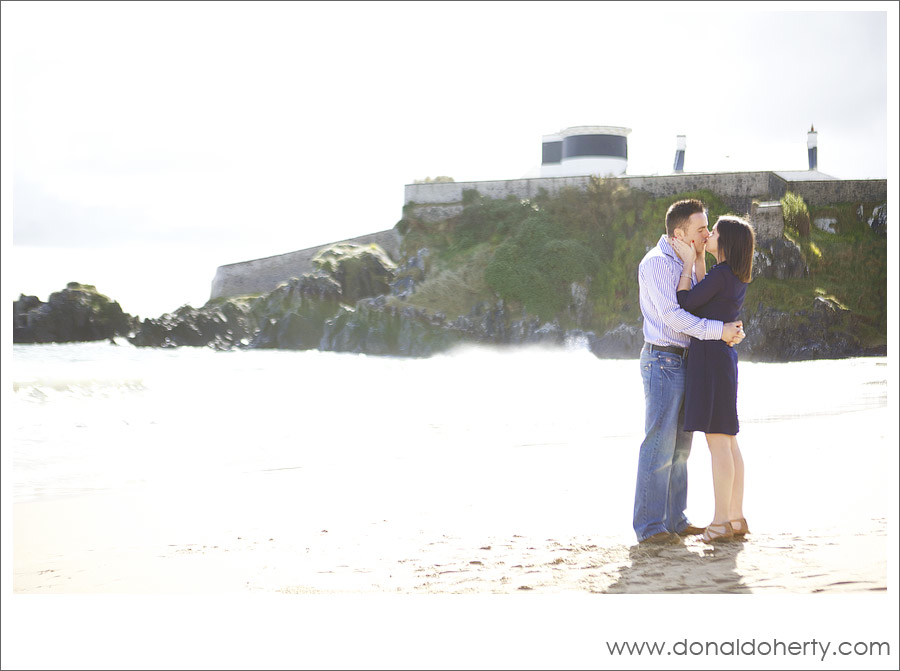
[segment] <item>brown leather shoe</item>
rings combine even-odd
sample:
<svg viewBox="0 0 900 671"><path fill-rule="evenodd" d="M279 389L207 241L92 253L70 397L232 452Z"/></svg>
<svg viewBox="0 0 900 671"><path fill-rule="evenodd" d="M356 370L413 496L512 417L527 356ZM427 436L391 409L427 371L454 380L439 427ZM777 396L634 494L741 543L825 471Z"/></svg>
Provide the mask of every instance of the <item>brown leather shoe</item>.
<svg viewBox="0 0 900 671"><path fill-rule="evenodd" d="M711 524L707 526L701 538L702 541L709 544L719 542L732 540L734 536L733 530L730 522L725 522L720 524Z"/></svg>
<svg viewBox="0 0 900 671"><path fill-rule="evenodd" d="M667 532L659 532L639 542L641 545L660 544L678 544L682 542L680 537L678 535Z"/></svg>
<svg viewBox="0 0 900 671"><path fill-rule="evenodd" d="M683 537L703 534L705 529L697 526L689 525L677 533L679 536Z"/></svg>
<svg viewBox="0 0 900 671"><path fill-rule="evenodd" d="M730 521L733 530L734 536L741 537L749 534L747 522L745 518L741 518L739 519Z"/></svg>

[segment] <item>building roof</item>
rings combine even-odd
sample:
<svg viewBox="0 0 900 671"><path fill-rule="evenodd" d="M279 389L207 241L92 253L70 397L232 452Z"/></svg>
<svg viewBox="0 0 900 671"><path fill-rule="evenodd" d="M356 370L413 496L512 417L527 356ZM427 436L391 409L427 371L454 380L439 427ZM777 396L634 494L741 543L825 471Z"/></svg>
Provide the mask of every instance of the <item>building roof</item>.
<svg viewBox="0 0 900 671"><path fill-rule="evenodd" d="M776 175L789 182L806 181L836 180L840 179L815 170L806 170L804 171L771 171Z"/></svg>

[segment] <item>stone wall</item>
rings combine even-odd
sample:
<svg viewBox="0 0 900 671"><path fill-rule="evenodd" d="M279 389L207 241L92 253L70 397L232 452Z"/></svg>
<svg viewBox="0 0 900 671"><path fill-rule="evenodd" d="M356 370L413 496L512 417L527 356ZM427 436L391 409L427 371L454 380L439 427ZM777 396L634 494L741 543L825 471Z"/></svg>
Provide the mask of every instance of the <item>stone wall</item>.
<svg viewBox="0 0 900 671"><path fill-rule="evenodd" d="M886 180L852 180L788 181L771 172L757 172L716 173L634 177L616 177L632 188L643 190L657 197L704 189L718 193L739 215L748 213L753 200L778 200L788 191L801 195L808 204L815 205L842 202L873 202L886 200ZM539 178L497 181L415 184L405 185L405 204L411 207L426 220L433 220L462 202L463 190L474 190L485 197L504 198L510 195L523 199L535 197L542 188L553 196L565 187L585 188L591 177L579 177Z"/></svg>
<svg viewBox="0 0 900 671"><path fill-rule="evenodd" d="M769 183L769 172L739 172L734 173L685 174L679 175L622 178L629 187L647 192L656 197L670 196L675 194L699 190L709 190L720 196L736 214L742 215L749 214L753 199L768 199Z"/></svg>
<svg viewBox="0 0 900 671"><path fill-rule="evenodd" d="M509 194L523 199L535 197L542 188L553 196L565 187L585 188L591 178L587 176L578 176L574 177L542 178L470 182L455 182L412 184L405 185L405 204L415 203L417 205L448 205L462 202L463 190L474 190L484 196L494 198L506 198Z"/></svg>
<svg viewBox="0 0 900 671"><path fill-rule="evenodd" d="M443 221L461 213L464 208L462 204L449 204L447 205L423 205L414 207L414 211L417 219L426 222L432 222Z"/></svg>
<svg viewBox="0 0 900 671"><path fill-rule="evenodd" d="M511 195L524 199L536 196L541 189L545 189L552 196L565 187L586 188L591 178L587 176L572 177L540 178L494 181L414 184L405 185L405 203L419 205L447 205L461 202L463 191L474 190L485 197L502 198ZM769 172L686 174L676 175L637 177L618 177L613 179L620 180L632 188L643 190L658 196L670 195L691 190L710 189L725 197L737 197L748 198L765 196L769 189Z"/></svg>
<svg viewBox="0 0 900 671"><path fill-rule="evenodd" d="M757 243L760 244L766 241L782 238L784 231L784 222L782 205L780 201L766 201L751 205L750 220L755 232Z"/></svg>
<svg viewBox="0 0 900 671"><path fill-rule="evenodd" d="M279 285L293 277L298 277L313 270L311 260L321 250L335 243L327 244L275 256L220 266L212 283L210 299L232 296L272 292ZM398 259L400 241L396 231L390 229L338 242L349 242L363 245L372 243L377 244L394 260Z"/></svg>
<svg viewBox="0 0 900 671"><path fill-rule="evenodd" d="M725 199L747 199L757 198L767 195L769 186L768 172L739 172L733 173L686 174L677 175L621 178L632 188L642 190L658 197L702 189L713 191Z"/></svg>
<svg viewBox="0 0 900 671"><path fill-rule="evenodd" d="M885 202L887 198L886 180L840 180L797 182L791 182L788 190L803 197L804 201L809 205L815 206L836 203L862 203Z"/></svg>

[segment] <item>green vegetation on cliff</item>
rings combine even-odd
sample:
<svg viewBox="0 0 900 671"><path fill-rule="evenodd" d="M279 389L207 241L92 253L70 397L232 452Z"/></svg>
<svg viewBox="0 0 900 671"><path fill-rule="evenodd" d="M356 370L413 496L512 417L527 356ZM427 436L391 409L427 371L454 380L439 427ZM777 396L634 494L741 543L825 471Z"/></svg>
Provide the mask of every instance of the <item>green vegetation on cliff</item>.
<svg viewBox="0 0 900 671"><path fill-rule="evenodd" d="M785 205L785 236L801 248L809 268L809 277L789 280L756 279L748 287L745 310L752 310L760 303L790 313L807 309L817 296L830 299L854 315L856 334L864 346L886 345L887 329L887 238L873 231L868 221L878 203L846 203L823 206L808 206L797 196L789 207ZM819 219L834 220L834 234L809 223ZM789 209L797 218L787 216ZM809 234L802 233L804 227Z"/></svg>
<svg viewBox="0 0 900 671"><path fill-rule="evenodd" d="M403 252L409 257L424 247L430 250L426 278L404 302L452 317L465 314L481 302L503 299L510 310L558 321L563 329L580 328L601 334L622 323L635 325L640 321L636 269L645 252L664 234L664 215L670 204L683 198L698 198L708 205L710 222L733 210L715 193L703 190L656 198L613 181L594 178L587 189L567 189L552 197L544 191L531 200L485 198L473 191L464 192L463 211L455 217L437 222L422 221L410 207L396 227L403 235ZM886 238L873 232L860 212L870 217L874 203L811 208L794 196L785 204L787 237L799 245L809 266L809 277L787 280L757 279L749 286L744 313L755 311L759 304L790 313L811 308L816 296L831 298L855 314L863 344L876 345L886 343ZM806 217L813 220L824 216L837 220L834 234L810 225L802 234L795 226Z"/></svg>
<svg viewBox="0 0 900 671"><path fill-rule="evenodd" d="M611 180L593 179L587 190L565 189L555 196L542 192L532 200L485 198L473 191L465 191L462 213L451 219L430 224L416 219L411 212L397 227L406 232L402 246L406 255L427 247L433 254L427 278L407 302L452 316L467 313L477 302L502 298L510 308L548 320L557 319L563 328L582 328L601 333L622 323L636 323L640 317L636 286L637 263L664 232L664 213L672 202L683 197L699 197L709 206L711 218L727 212L727 206L713 192L703 191L656 199ZM578 288L586 295L579 306ZM464 284L452 281L457 278L465 278Z"/></svg>

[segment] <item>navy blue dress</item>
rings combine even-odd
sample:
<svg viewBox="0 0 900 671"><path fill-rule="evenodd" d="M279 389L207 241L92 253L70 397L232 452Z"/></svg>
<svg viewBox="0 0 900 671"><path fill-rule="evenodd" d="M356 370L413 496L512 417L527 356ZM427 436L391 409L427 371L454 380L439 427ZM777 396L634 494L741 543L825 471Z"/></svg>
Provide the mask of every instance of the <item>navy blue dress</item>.
<svg viewBox="0 0 900 671"><path fill-rule="evenodd" d="M736 405L737 387L737 351L722 340L699 340L692 336L687 361L684 408L684 430L736 435L739 429ZM699 317L727 322L737 321L743 304L747 285L739 280L725 261L711 268L705 278L691 289L677 292L677 299L682 308Z"/></svg>

